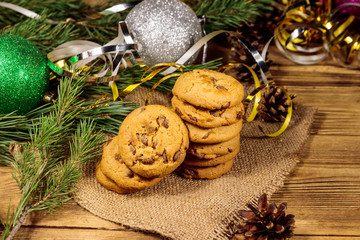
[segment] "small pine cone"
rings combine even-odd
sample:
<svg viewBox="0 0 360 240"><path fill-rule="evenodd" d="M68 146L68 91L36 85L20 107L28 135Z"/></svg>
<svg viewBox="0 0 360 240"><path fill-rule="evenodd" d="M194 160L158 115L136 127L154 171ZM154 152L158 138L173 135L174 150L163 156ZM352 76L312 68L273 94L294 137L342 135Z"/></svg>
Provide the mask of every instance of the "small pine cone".
<svg viewBox="0 0 360 240"><path fill-rule="evenodd" d="M239 212L240 216L244 219L236 226L237 230L237 233L243 234L245 236L245 240L282 240L290 238L294 235L293 233L295 220L294 219L294 215L288 214L287 216L284 210L286 209L287 205L286 203L282 203L278 206L275 204L268 204L267 197L265 193L259 198L258 205L258 209L249 204L248 203L248 207L252 210L247 211L243 210Z"/></svg>
<svg viewBox="0 0 360 240"><path fill-rule="evenodd" d="M238 38L247 40L257 51L261 53L265 45L273 35L276 27L280 19L283 10L275 7L274 6L273 11L267 13L263 16L258 18L255 22L246 22L240 23L237 29L235 34L236 38L231 34L228 36L228 40L231 46L232 46L230 56L231 62L236 63L240 63L245 64L251 67L259 77L260 73L259 67L249 52L245 48L237 39ZM253 82L253 78L251 73L243 66L239 64L238 66L228 70L226 73L243 82ZM266 56L265 62L269 69L271 64L271 60Z"/></svg>
<svg viewBox="0 0 360 240"><path fill-rule="evenodd" d="M249 42L260 54L264 48L265 42L261 40L262 36L256 31L251 30L252 24L247 24L243 23L239 28L236 33L229 34L228 39L231 46L230 61L235 64L235 65L224 73L232 76L240 81L245 82L254 82L252 75L247 68L241 64L245 64L253 69L257 76L260 76L260 68L251 54L246 48L239 40L245 40ZM267 56L265 62L268 67L270 67L271 61ZM242 29L243 32L240 32L239 29ZM248 36L245 34L249 33Z"/></svg>
<svg viewBox="0 0 360 240"><path fill-rule="evenodd" d="M274 86L270 86L263 91L259 105L257 109L258 111L258 116L265 121L276 122L281 122L285 121L288 110L290 103L287 98L285 94L280 87ZM291 100L292 100L297 96L293 94L290 94Z"/></svg>

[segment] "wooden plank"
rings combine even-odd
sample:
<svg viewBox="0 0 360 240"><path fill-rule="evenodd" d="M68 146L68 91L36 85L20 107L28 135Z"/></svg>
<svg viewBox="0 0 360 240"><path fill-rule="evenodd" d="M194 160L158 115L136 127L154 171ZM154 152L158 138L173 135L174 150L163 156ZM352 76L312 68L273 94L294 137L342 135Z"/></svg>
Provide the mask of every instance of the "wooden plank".
<svg viewBox="0 0 360 240"><path fill-rule="evenodd" d="M20 191L16 183L11 174L12 168L8 166L0 166L0 183L1 181L0 188L0 218L2 219L6 219L9 207L9 205L11 209L14 209L17 205L20 199Z"/></svg>
<svg viewBox="0 0 360 240"><path fill-rule="evenodd" d="M360 153L359 151L360 141L360 136L341 136L333 137L335 136L317 135L313 135L306 144L303 149L304 153L308 152L312 154L319 154L323 156L325 155L332 156L336 156L340 157L345 156L358 157ZM356 159L354 159L354 163L356 163ZM336 153L336 155L333 154Z"/></svg>
<svg viewBox="0 0 360 240"><path fill-rule="evenodd" d="M354 110L348 109L341 109L339 106L336 110L331 106L328 107L332 109L324 109L325 107L320 108L316 114L312 126L311 130L311 134L316 134L339 135L343 135L350 136L348 135L359 136L360 134L360 120L359 122L360 116L360 111L354 106Z"/></svg>
<svg viewBox="0 0 360 240"><path fill-rule="evenodd" d="M303 187L302 191L286 186L271 197L271 201L276 203L287 202L288 206L286 213L295 215L295 233L305 235L323 235L344 236L342 235L353 236L360 236L360 232L359 228L360 224L360 217L359 219L360 210L359 205L360 189L355 192L345 188L338 191L332 192L332 188L322 191L321 190L313 191L308 190ZM344 191L353 192L347 194L343 193Z"/></svg>
<svg viewBox="0 0 360 240"><path fill-rule="evenodd" d="M123 226L101 218L91 213L77 204L75 201L72 200L64 205L64 207L54 213L50 213L43 211L38 212L34 212L29 215L24 223L25 226L33 226L52 227L56 227L60 226L68 228L100 228L118 230L122 230L126 229Z"/></svg>
<svg viewBox="0 0 360 240"><path fill-rule="evenodd" d="M356 107L360 101L360 97L359 93L360 89L360 86L351 88L341 87L337 87L335 91L333 87L323 86L315 86L310 85L306 86L289 86L287 87L290 93L294 93L297 94L296 100L300 103L305 105L314 106L325 107L331 109L354 109L355 111L359 111Z"/></svg>
<svg viewBox="0 0 360 240"><path fill-rule="evenodd" d="M333 88L328 87L310 86L289 86L288 88L289 92L298 94L294 102L300 104L311 106L318 106L318 111L315 116L314 122L312 128L312 134L346 135L360 135L360 110L357 105L360 101L360 87L350 89L338 87L335 94Z"/></svg>
<svg viewBox="0 0 360 240"><path fill-rule="evenodd" d="M286 75L293 76L294 80L303 78L303 73L309 73L310 79L307 75L306 77L310 82L314 79L310 78L314 75L317 75L321 83L322 82L330 83L332 78L338 76L344 76L349 77L342 79L341 83L349 83L349 81L353 81L358 84L358 81L360 72L356 69L354 69L343 67L338 63L329 57L322 61L318 63L309 65L304 65L296 63L291 61L287 58L279 51L275 45L271 45L269 49L269 53L268 57L272 60L270 67L270 72L274 75ZM281 74L274 74L274 71L277 71ZM317 80L312 82L318 82Z"/></svg>
<svg viewBox="0 0 360 240"><path fill-rule="evenodd" d="M295 234L306 235L360 236L360 167L359 136L337 136L315 135L310 139L309 143L305 146L304 151L300 156L300 161L292 174L284 181L284 186L271 197L271 201L276 203L287 202L288 206L287 213L295 214L296 224Z"/></svg>
<svg viewBox="0 0 360 240"><path fill-rule="evenodd" d="M50 239L57 240L57 239L61 240L65 239L70 240L79 240L92 239L103 240L113 239L122 240L120 239L129 240L159 240L160 238L153 234L149 234L140 232L111 230L95 229L83 229L75 228L77 229L65 228L42 228L22 227L17 234L14 239L17 240L25 239L48 240Z"/></svg>
<svg viewBox="0 0 360 240"><path fill-rule="evenodd" d="M360 71L352 70L337 66L321 65L301 66L301 74L299 74L299 66L293 66L281 65L275 66L271 65L270 70L274 80L278 83L284 85L290 85L305 86L309 85L316 86L329 86L334 87L338 86L345 87L354 87L359 86Z"/></svg>

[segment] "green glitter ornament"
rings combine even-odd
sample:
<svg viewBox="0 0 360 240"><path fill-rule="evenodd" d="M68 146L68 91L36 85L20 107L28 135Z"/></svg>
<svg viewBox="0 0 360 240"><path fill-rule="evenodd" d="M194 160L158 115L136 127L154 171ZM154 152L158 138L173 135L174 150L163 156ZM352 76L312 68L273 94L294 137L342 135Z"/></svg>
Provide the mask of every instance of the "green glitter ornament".
<svg viewBox="0 0 360 240"><path fill-rule="evenodd" d="M47 60L44 58L36 47L28 41L20 37L8 34L0 34L0 114L9 113L17 110L17 114L23 115L32 109L40 105L45 92L49 84L49 70L47 66Z"/></svg>

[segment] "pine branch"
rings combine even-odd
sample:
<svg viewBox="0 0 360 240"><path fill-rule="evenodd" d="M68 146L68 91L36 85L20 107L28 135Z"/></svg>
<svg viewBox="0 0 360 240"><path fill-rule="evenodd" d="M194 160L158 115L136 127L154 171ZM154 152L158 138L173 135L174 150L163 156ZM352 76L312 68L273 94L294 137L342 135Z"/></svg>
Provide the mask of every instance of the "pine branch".
<svg viewBox="0 0 360 240"><path fill-rule="evenodd" d="M272 4L275 2L272 0L207 0L203 1L198 1L195 3L192 1L191 7L195 10L197 15L206 15L206 23L205 28L208 33L213 31L220 30L236 29L237 26L242 22L253 21L267 12L269 12L273 10Z"/></svg>
<svg viewBox="0 0 360 240"><path fill-rule="evenodd" d="M10 233L6 238L6 240L10 240L14 238L16 233L17 233L21 226L25 220L25 218L30 207L30 205L26 205L21 214L16 225L14 226L12 231ZM3 237L4 239L4 236Z"/></svg>
<svg viewBox="0 0 360 240"><path fill-rule="evenodd" d="M51 10L53 20L60 20L58 21L64 20L68 18L81 18L85 17L88 11L90 11L90 7L81 0L56 0L58 1L50 0L4 0L4 2L8 2L25 8L35 12L39 14L44 10L42 9L47 9ZM19 13L12 11L8 11L1 10L2 13L0 17L0 22L6 25L11 25L17 22L24 21L27 17Z"/></svg>
<svg viewBox="0 0 360 240"><path fill-rule="evenodd" d="M10 2L26 8L33 11L43 17L40 19L32 19L24 16L11 10L0 7L2 13L0 16L0 33L11 34L17 35L29 40L42 52L44 56L56 47L65 42L73 40L89 40L104 44L117 36L118 32L118 22L125 19L127 11L120 14L113 14L96 19L91 16L98 13L102 10L91 8L80 0L60 0L55 2L52 0L41 1L37 0L24 1L20 0ZM55 25L48 23L45 19L50 19L60 21Z"/></svg>
<svg viewBox="0 0 360 240"><path fill-rule="evenodd" d="M72 131L74 123L76 122L73 118L81 109L77 106L81 103L78 99L81 93L84 82L65 78L60 84L58 92L59 96L50 113L45 116L41 116L39 123L34 124L30 133L30 137L31 141L23 145L23 151L16 154L11 162L10 162L14 169L13 175L21 191L20 201L11 218L6 222L4 234L9 233L8 239L11 239L16 233L20 227L26 215L32 211L43 210L53 211L71 198L69 195L74 189L75 184L80 177L80 167L83 163L92 159L101 153L100 146L104 139L103 135L99 133L94 134L95 130L95 123L91 120L82 120L78 123L75 131ZM70 142L69 147L70 156L67 160L67 151L66 145ZM3 238L7 237L3 234Z"/></svg>
<svg viewBox="0 0 360 240"><path fill-rule="evenodd" d="M124 119L128 114L140 106L132 102L128 102L120 101L112 102L114 101L108 99L97 103L96 105L103 105L108 104L108 106L94 107L96 100L88 101L83 104L83 107L87 109L80 112L76 117L76 121L89 119L90 118L96 123L95 128L95 132L100 130L106 133L111 134L117 134L119 127Z"/></svg>

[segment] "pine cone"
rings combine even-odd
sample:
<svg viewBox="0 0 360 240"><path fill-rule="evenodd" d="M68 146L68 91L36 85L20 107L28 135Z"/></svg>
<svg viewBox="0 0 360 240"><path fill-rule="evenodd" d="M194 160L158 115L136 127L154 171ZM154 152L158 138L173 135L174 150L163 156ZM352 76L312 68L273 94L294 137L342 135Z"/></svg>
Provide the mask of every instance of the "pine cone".
<svg viewBox="0 0 360 240"><path fill-rule="evenodd" d="M258 209L249 204L247 205L251 210L249 211L243 210L239 212L243 220L240 224L236 226L238 232L244 235L246 240L282 240L293 237L294 223L295 223L294 216L290 214L286 215L284 209L286 209L287 205L286 203L282 203L278 206L275 204L268 204L267 197L265 193L259 198L258 205Z"/></svg>
<svg viewBox="0 0 360 240"><path fill-rule="evenodd" d="M244 35L244 37L247 37L251 42L255 40L259 42L259 46L260 45L264 46L269 39L274 35L275 28L276 28L280 20L280 16L282 15L284 7L279 7L278 8L279 4L276 4L271 12L269 12L260 17L254 22L253 22L246 24L240 24L237 30L239 33Z"/></svg>
<svg viewBox="0 0 360 240"><path fill-rule="evenodd" d="M253 82L253 78L252 75L247 68L241 64L245 64L252 68L257 75L260 76L260 69L258 65L251 54L243 45L239 40L245 40L249 42L260 54L264 48L266 41L262 40L262 36L256 31L251 30L252 24L243 23L239 28L236 33L229 34L229 42L231 46L230 61L233 63L240 63L234 65L226 70L225 73L232 76L237 79L244 82ZM267 56L265 62L269 68L270 67L271 61ZM241 29L242 33L238 31Z"/></svg>
<svg viewBox="0 0 360 240"><path fill-rule="evenodd" d="M275 7L272 12L266 14L255 22L247 23L240 23L236 31L236 37L247 40L257 51L261 53L265 45L269 39L273 36L275 28L279 21L281 16L282 10ZM251 67L259 77L260 73L259 67L251 55L239 41L235 38L230 35L228 39L232 47L230 56L232 63L242 63L247 65ZM232 76L241 81L246 82L253 82L253 78L251 73L243 66L239 64L228 69L225 73ZM271 60L266 56L265 62L269 68L271 64Z"/></svg>
<svg viewBox="0 0 360 240"><path fill-rule="evenodd" d="M265 121L277 122L281 122L285 121L288 110L290 103L281 88L276 86L271 86L262 91L262 96L257 109L258 111L258 116ZM296 95L290 94L291 99L295 99Z"/></svg>

